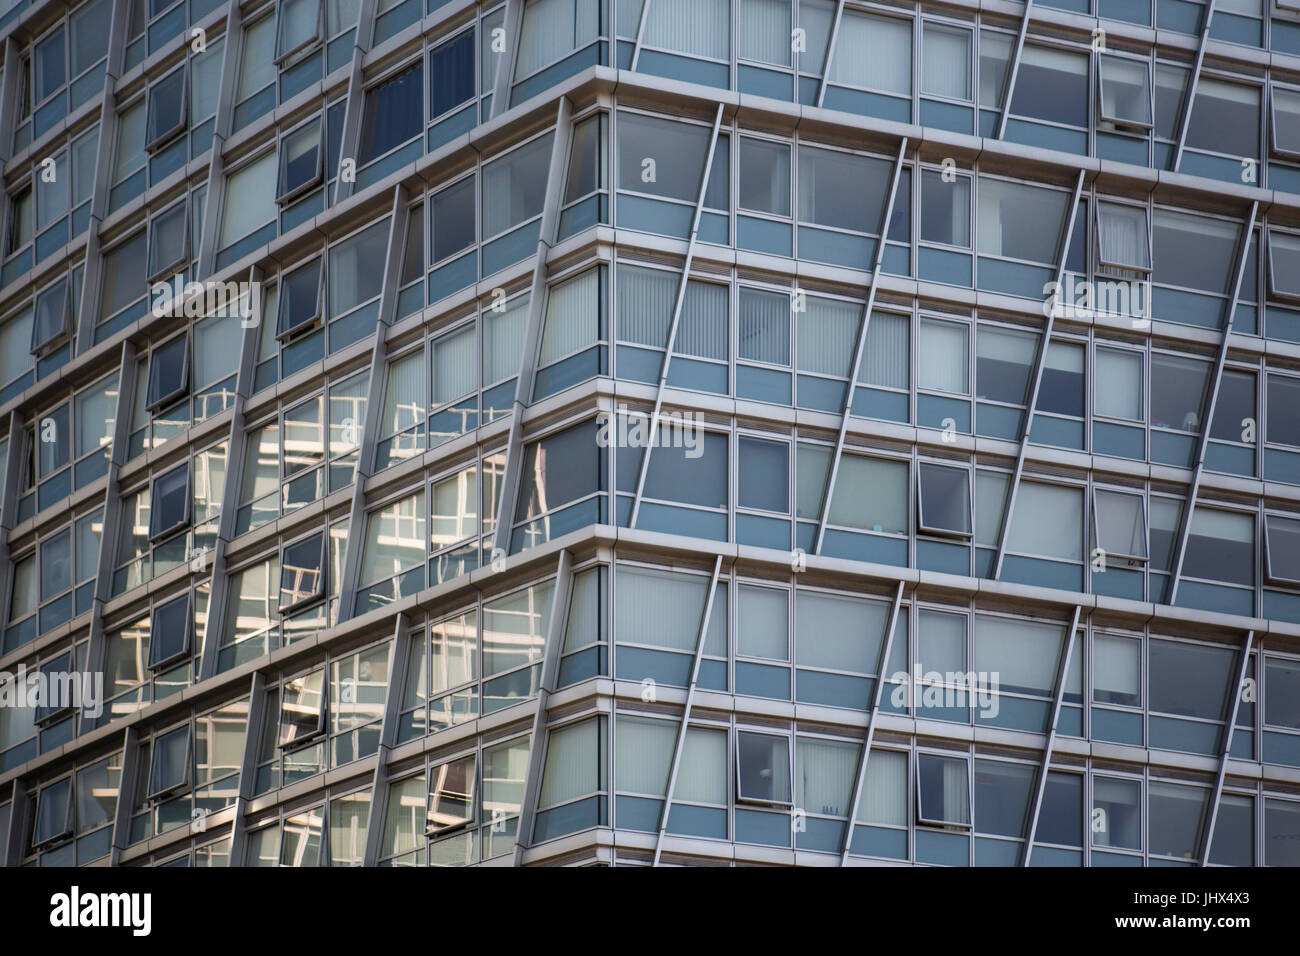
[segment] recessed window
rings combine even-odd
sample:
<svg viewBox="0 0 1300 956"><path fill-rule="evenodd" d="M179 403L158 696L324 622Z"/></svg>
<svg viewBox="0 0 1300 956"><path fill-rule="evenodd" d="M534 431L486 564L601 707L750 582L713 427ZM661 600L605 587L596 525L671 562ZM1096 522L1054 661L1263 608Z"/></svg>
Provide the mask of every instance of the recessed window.
<svg viewBox="0 0 1300 956"><path fill-rule="evenodd" d="M149 232L148 269L149 281L153 282L165 278L183 266L189 259L189 217L186 202L180 202L151 220Z"/></svg>
<svg viewBox="0 0 1300 956"><path fill-rule="evenodd" d="M325 672L323 668L286 682L282 690L278 744L281 749L292 749L324 733L326 720L324 688Z"/></svg>
<svg viewBox="0 0 1300 956"><path fill-rule="evenodd" d="M1054 263L1068 203L1067 193L1032 185L980 177L977 184L977 247L980 254L999 256L1040 263Z"/></svg>
<svg viewBox="0 0 1300 956"><path fill-rule="evenodd" d="M474 31L470 29L434 48L429 55L430 91L430 118L436 119L472 98L475 92L474 73L475 48Z"/></svg>
<svg viewBox="0 0 1300 956"><path fill-rule="evenodd" d="M146 295L148 290L146 277L147 263L147 240L145 231L141 231L130 239L116 246L105 254L102 266L101 299L100 319L109 319Z"/></svg>
<svg viewBox="0 0 1300 956"><path fill-rule="evenodd" d="M1255 557L1255 515L1246 513L1198 507L1193 511L1182 574L1189 577L1253 586Z"/></svg>
<svg viewBox="0 0 1300 956"><path fill-rule="evenodd" d="M1085 385L1084 378L1084 346L1078 343L1055 340L1050 342L1045 356L1036 407L1038 411L1047 412L1079 418L1083 418Z"/></svg>
<svg viewBox="0 0 1300 956"><path fill-rule="evenodd" d="M1260 128L1260 88L1227 82L1211 77L1201 76L1196 85L1196 91L1187 128L1186 143L1188 147L1222 153L1235 157L1257 157Z"/></svg>
<svg viewBox="0 0 1300 956"><path fill-rule="evenodd" d="M895 534L907 534L908 516L909 469L905 462L845 453L842 457L827 519L832 524L868 531Z"/></svg>
<svg viewBox="0 0 1300 956"><path fill-rule="evenodd" d="M482 225L485 240L511 229L542 213L547 183L553 133L548 133L531 141L484 165L481 178L482 192Z"/></svg>
<svg viewBox="0 0 1300 956"><path fill-rule="evenodd" d="M319 183L323 174L323 155L321 147L323 119L319 117L283 137L280 145L279 172L277 191L277 202L284 204Z"/></svg>
<svg viewBox="0 0 1300 956"><path fill-rule="evenodd" d="M1092 650L1092 698L1095 703L1139 707L1142 701L1141 686L1141 640L1098 633L1093 635Z"/></svg>
<svg viewBox="0 0 1300 956"><path fill-rule="evenodd" d="M1274 86L1271 90L1272 121L1271 125L1272 147L1275 153L1296 157L1300 155L1300 90L1284 89Z"/></svg>
<svg viewBox="0 0 1300 956"><path fill-rule="evenodd" d="M772 441L741 437L738 442L740 460L738 477L739 481L738 503L742 507L785 514L789 513L789 445L783 442Z"/></svg>
<svg viewBox="0 0 1300 956"><path fill-rule="evenodd" d="M946 180L943 173L925 169L922 173L921 220L921 241L970 248L970 222L971 180L969 176L956 176Z"/></svg>
<svg viewBox="0 0 1300 956"><path fill-rule="evenodd" d="M1099 261L1102 266L1145 272L1149 272L1151 267L1151 251L1147 212L1145 208L1106 202L1097 202L1097 228Z"/></svg>
<svg viewBox="0 0 1300 956"><path fill-rule="evenodd" d="M931 533L948 534L968 537L972 534L970 476L968 469L922 462L919 466L919 485L920 529Z"/></svg>
<svg viewBox="0 0 1300 956"><path fill-rule="evenodd" d="M1088 57L1081 53L1026 44L1023 48L1010 110L1020 116L1078 127L1088 126Z"/></svg>
<svg viewBox="0 0 1300 956"><path fill-rule="evenodd" d="M970 30L950 27L926 21L923 25L922 46L923 55L922 72L922 93L963 101L971 100L971 55L972 39Z"/></svg>
<svg viewBox="0 0 1300 956"><path fill-rule="evenodd" d="M476 777L476 757L471 755L447 763L431 771L428 812L426 833L431 836L448 833L470 825L474 822L474 801Z"/></svg>
<svg viewBox="0 0 1300 956"><path fill-rule="evenodd" d="M785 217L790 216L790 148L788 144L756 139L749 137L741 137L739 147L739 175L738 208Z"/></svg>
<svg viewBox="0 0 1300 956"><path fill-rule="evenodd" d="M740 292L739 313L739 358L743 360L788 367L790 363L790 342L791 308L788 294L742 288Z"/></svg>
<svg viewBox="0 0 1300 956"><path fill-rule="evenodd" d="M276 333L279 339L289 338L317 324L321 318L321 272L322 260L316 259L285 276L281 283L279 298Z"/></svg>
<svg viewBox="0 0 1300 956"><path fill-rule="evenodd" d="M61 679L60 675L74 671L72 651L68 651L42 664L40 668L41 678L49 688L57 687ZM63 716L73 708L73 702L66 697L52 695L52 700L36 708L35 721L41 725L46 725L54 718ZM42 591L46 590L44 577L47 571L44 552L42 555Z"/></svg>
<svg viewBox="0 0 1300 956"><path fill-rule="evenodd" d="M280 63L316 42L319 38L321 27L321 13L326 5L316 0L285 0L279 5L276 51L276 62Z"/></svg>
<svg viewBox="0 0 1300 956"><path fill-rule="evenodd" d="M21 249L31 241L34 233L34 203L32 190L30 186L17 192L10 198L11 214L5 252L11 254Z"/></svg>
<svg viewBox="0 0 1300 956"><path fill-rule="evenodd" d="M432 199L432 261L435 265L474 245L476 240L475 177L470 176L435 193Z"/></svg>
<svg viewBox="0 0 1300 956"><path fill-rule="evenodd" d="M154 800L183 787L190 781L190 725L186 725L159 736L153 742L150 764L148 798Z"/></svg>
<svg viewBox="0 0 1300 956"><path fill-rule="evenodd" d="M1300 519L1278 515L1266 515L1266 567L1268 577L1272 580L1293 586L1300 586Z"/></svg>
<svg viewBox="0 0 1300 956"><path fill-rule="evenodd" d="M364 113L358 149L358 165L364 165L419 135L423 127L423 64L418 64L366 92Z"/></svg>
<svg viewBox="0 0 1300 956"><path fill-rule="evenodd" d="M72 777L67 777L42 789L38 794L32 840L33 849L49 844L72 834L72 804L73 782Z"/></svg>
<svg viewBox="0 0 1300 956"><path fill-rule="evenodd" d="M1300 299L1300 236L1269 230L1268 235L1269 265L1268 271L1270 292L1276 297L1294 300Z"/></svg>
<svg viewBox="0 0 1300 956"><path fill-rule="evenodd" d="M187 68L182 66L150 87L148 96L147 119L147 149L151 152L156 151L185 129L187 121L186 108L188 102L187 87Z"/></svg>
<svg viewBox="0 0 1300 956"><path fill-rule="evenodd" d="M1154 108L1149 64L1143 61L1107 54L1100 56L1100 72L1101 94L1100 115L1102 120L1120 125L1144 129L1152 128L1154 121Z"/></svg>
<svg viewBox="0 0 1300 956"><path fill-rule="evenodd" d="M1143 421L1143 355L1139 352L1098 346L1095 355L1094 413L1100 416L1135 421Z"/></svg>
<svg viewBox="0 0 1300 956"><path fill-rule="evenodd" d="M662 198L694 203L697 198L711 135L708 127L620 111L617 117L617 186L621 189L650 194Z"/></svg>
<svg viewBox="0 0 1300 956"><path fill-rule="evenodd" d="M147 408L151 413L169 404L187 393L188 389L189 359L188 335L182 335L153 350L150 357L147 390Z"/></svg>
<svg viewBox="0 0 1300 956"><path fill-rule="evenodd" d="M70 286L68 279L64 277L38 295L36 299L34 320L32 329L31 350L32 354L40 354L69 334L72 310Z"/></svg>
<svg viewBox="0 0 1300 956"><path fill-rule="evenodd" d="M281 574L279 608L282 613L321 597L324 593L325 547L325 536L323 531L284 547L281 558Z"/></svg>
<svg viewBox="0 0 1300 956"><path fill-rule="evenodd" d="M1114 558L1132 563L1144 563L1148 556L1146 536L1145 505L1143 495L1096 489L1094 495L1095 540L1108 559Z"/></svg>
<svg viewBox="0 0 1300 956"><path fill-rule="evenodd" d="M188 525L190 521L189 465L186 463L154 479L151 494L150 529L150 541L157 541Z"/></svg>
<svg viewBox="0 0 1300 956"><path fill-rule="evenodd" d="M941 826L969 827L971 821L967 758L951 757L923 753L917 755L917 813L919 823Z"/></svg>
<svg viewBox="0 0 1300 956"><path fill-rule="evenodd" d="M190 648L193 619L190 602L190 593L181 596L156 607L153 611L148 666L152 669L167 666L187 654Z"/></svg>
<svg viewBox="0 0 1300 956"><path fill-rule="evenodd" d="M737 736L737 798L739 802L783 806L789 806L791 802L791 783L789 741L785 736L741 731Z"/></svg>
<svg viewBox="0 0 1300 956"><path fill-rule="evenodd" d="M1082 561L1083 501L1082 488L1029 481L1022 481L1012 515L1007 544L1008 549L1021 554L1072 561Z"/></svg>

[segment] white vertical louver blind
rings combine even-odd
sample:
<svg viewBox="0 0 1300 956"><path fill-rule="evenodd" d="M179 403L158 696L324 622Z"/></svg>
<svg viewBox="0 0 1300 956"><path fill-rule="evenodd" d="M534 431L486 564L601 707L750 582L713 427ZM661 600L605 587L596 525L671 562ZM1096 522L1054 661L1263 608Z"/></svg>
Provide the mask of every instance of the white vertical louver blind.
<svg viewBox="0 0 1300 956"><path fill-rule="evenodd" d="M832 82L898 94L909 94L911 90L912 27L910 22L846 11L842 17L832 60L829 78Z"/></svg>
<svg viewBox="0 0 1300 956"><path fill-rule="evenodd" d="M796 743L796 806L811 814L822 814L836 816L848 816L854 777L857 764L858 746L851 744L821 739L800 737Z"/></svg>
<svg viewBox="0 0 1300 956"><path fill-rule="evenodd" d="M617 338L622 341L658 348L665 348L675 300L678 276L671 272L620 264L616 277L618 286L616 324Z"/></svg>
<svg viewBox="0 0 1300 956"><path fill-rule="evenodd" d="M1101 202L1098 207L1100 223L1099 232L1099 246L1101 257L1105 263L1118 267L1144 270L1150 267L1149 249L1147 239L1147 214L1146 209Z"/></svg>
<svg viewBox="0 0 1300 956"><path fill-rule="evenodd" d="M725 731L704 729L692 727L688 729L682 750L673 802L680 801L721 805L727 804L726 776L727 735Z"/></svg>
<svg viewBox="0 0 1300 956"><path fill-rule="evenodd" d="M1139 657L1140 643L1134 640L1097 634L1093 640L1093 686L1096 691L1122 695L1135 696L1139 694Z"/></svg>
<svg viewBox="0 0 1300 956"><path fill-rule="evenodd" d="M1096 354L1095 411L1100 415L1131 420L1141 420L1142 357L1141 353L1098 348Z"/></svg>
<svg viewBox="0 0 1300 956"><path fill-rule="evenodd" d="M476 346L474 325L470 324L467 328L436 340L432 348L432 405L436 407L472 392L475 387L475 356Z"/></svg>
<svg viewBox="0 0 1300 956"><path fill-rule="evenodd" d="M790 303L788 294L762 292L755 290L741 289L739 304L739 355L741 359L780 365L789 365L789 343Z"/></svg>
<svg viewBox="0 0 1300 956"><path fill-rule="evenodd" d="M873 750L869 756L857 818L857 822L888 825L906 825L907 821L907 755L898 752Z"/></svg>
<svg viewBox="0 0 1300 956"><path fill-rule="evenodd" d="M843 377L850 375L857 330L862 310L858 304L806 296L806 311L797 314L797 358L799 371Z"/></svg>
<svg viewBox="0 0 1300 956"><path fill-rule="evenodd" d="M965 325L922 319L920 323L920 340L917 347L917 384L924 389L935 389L945 392L967 393L967 370L966 344L969 334Z"/></svg>
<svg viewBox="0 0 1300 956"><path fill-rule="evenodd" d="M889 313L873 313L869 325L858 381L864 384L884 387L906 389L909 382L909 353L910 321L908 317Z"/></svg>
<svg viewBox="0 0 1300 956"><path fill-rule="evenodd" d="M521 79L542 68L559 60L572 51L583 46L597 37L599 25L599 0L530 0L525 10L516 70L516 79Z"/></svg>
<svg viewBox="0 0 1300 956"><path fill-rule="evenodd" d="M1076 488L1032 482L1022 482L1015 502L1008 544L1009 549L1018 553L1076 561L1082 559L1082 520L1083 510L1082 491Z"/></svg>
<svg viewBox="0 0 1300 956"><path fill-rule="evenodd" d="M619 567L615 581L617 598L614 602L617 640L683 651L693 651L701 622L708 581L706 577L634 567Z"/></svg>
<svg viewBox="0 0 1300 956"><path fill-rule="evenodd" d="M688 283L676 336L675 353L723 361L727 360L727 320L728 290L726 286L692 280Z"/></svg>
<svg viewBox="0 0 1300 956"><path fill-rule="evenodd" d="M600 748L599 719L597 718L552 731L549 737L539 805L545 807L553 806L593 792L599 788L599 770Z"/></svg>
<svg viewBox="0 0 1300 956"><path fill-rule="evenodd" d="M928 94L962 100L970 100L970 53L971 35L969 31L944 27L928 23L924 26L923 43L922 90Z"/></svg>
<svg viewBox="0 0 1300 956"><path fill-rule="evenodd" d="M615 787L620 791L662 796L666 793L668 777L676 734L675 724L668 721L637 718L621 715L617 718L615 732Z"/></svg>
<svg viewBox="0 0 1300 956"><path fill-rule="evenodd" d="M548 365L595 342L599 338L600 292L599 269L593 269L551 288L549 295L545 327L538 366Z"/></svg>
<svg viewBox="0 0 1300 956"><path fill-rule="evenodd" d="M791 11L790 0L740 0L738 23L740 58L782 66L789 66L791 62Z"/></svg>
<svg viewBox="0 0 1300 956"><path fill-rule="evenodd" d="M980 615L976 615L974 668L979 674L996 675L998 685L1004 689L1037 691L1050 695L1055 684L1058 664L1066 628L1062 625Z"/></svg>
<svg viewBox="0 0 1300 956"><path fill-rule="evenodd" d="M397 434L420 420L425 414L423 363L423 351L418 351L389 365L383 417L384 432L386 436Z"/></svg>
<svg viewBox="0 0 1300 956"><path fill-rule="evenodd" d="M649 0L650 5L643 40L647 46L671 50L689 55L725 60L730 56L729 33L729 0Z"/></svg>
<svg viewBox="0 0 1300 956"><path fill-rule="evenodd" d="M508 304L504 312L486 311L483 316L483 386L488 387L506 378L517 375L520 365L523 336L530 296L525 295L517 298Z"/></svg>

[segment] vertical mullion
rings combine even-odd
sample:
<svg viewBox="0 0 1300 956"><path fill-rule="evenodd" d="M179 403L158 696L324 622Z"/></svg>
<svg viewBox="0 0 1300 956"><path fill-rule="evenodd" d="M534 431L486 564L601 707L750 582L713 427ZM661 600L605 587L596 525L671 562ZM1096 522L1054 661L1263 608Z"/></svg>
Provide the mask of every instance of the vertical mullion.
<svg viewBox="0 0 1300 956"><path fill-rule="evenodd" d="M412 644L407 617L403 611L396 615L393 642L389 655L388 670L389 679L385 694L384 709L371 791L371 800L367 815L366 836L362 859L362 866L376 866L381 848L382 834L387 808L387 778L388 762L395 743L396 730L400 716L403 689L401 683L406 677ZM425 637L422 629L420 640Z"/></svg>
<svg viewBox="0 0 1300 956"><path fill-rule="evenodd" d="M1171 166L1171 171L1178 171L1185 146L1196 90L1203 64L1215 7L1215 0L1207 0L1205 20L1200 35L1192 71L1190 77L1186 96L1183 102L1179 120L1179 131Z"/></svg>
<svg viewBox="0 0 1300 956"><path fill-rule="evenodd" d="M1004 138L1010 111L1010 102L1014 89L1033 7L1033 0L1025 0L1025 5L1015 43L1003 83L998 123L994 139L1000 140Z"/></svg>
<svg viewBox="0 0 1300 956"><path fill-rule="evenodd" d="M1217 817L1229 761L1237 716L1240 708L1242 690L1256 632L1252 629L1246 633L1243 643L1231 705L1227 709L1223 740L1217 773L1208 815L1201 840L1199 865L1204 868L1209 862Z"/></svg>

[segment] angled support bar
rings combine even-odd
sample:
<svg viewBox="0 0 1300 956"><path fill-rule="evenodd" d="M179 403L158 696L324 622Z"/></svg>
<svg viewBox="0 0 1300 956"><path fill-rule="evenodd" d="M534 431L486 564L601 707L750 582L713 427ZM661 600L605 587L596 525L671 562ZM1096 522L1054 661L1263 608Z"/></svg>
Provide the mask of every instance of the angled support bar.
<svg viewBox="0 0 1300 956"><path fill-rule="evenodd" d="M1245 636L1237 670L1237 679L1231 703L1227 711L1219 763L1208 817L1206 821L1198 857L1200 867L1209 865L1215 828L1230 756L1235 726L1241 703L1242 691L1255 637L1255 631L1250 629Z"/></svg>

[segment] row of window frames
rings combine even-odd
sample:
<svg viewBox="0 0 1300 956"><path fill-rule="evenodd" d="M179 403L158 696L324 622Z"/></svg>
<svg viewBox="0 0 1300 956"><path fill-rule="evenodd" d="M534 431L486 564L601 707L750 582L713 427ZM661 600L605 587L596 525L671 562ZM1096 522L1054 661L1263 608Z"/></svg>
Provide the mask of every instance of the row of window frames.
<svg viewBox="0 0 1300 956"><path fill-rule="evenodd" d="M99 128L97 124L73 140L68 148L59 150L49 157L52 163L43 159L33 168L32 182L10 193L10 223L5 248L6 257L16 254L71 210L75 210L91 198L99 138Z"/></svg>
<svg viewBox="0 0 1300 956"><path fill-rule="evenodd" d="M337 796L332 791L322 803L285 812L283 816L268 825L260 823L249 831L243 865L300 867L329 866L359 866L362 862L372 790L368 787Z"/></svg>
<svg viewBox="0 0 1300 956"><path fill-rule="evenodd" d="M18 61L19 89L16 104L18 121L23 121L69 85L75 85L93 69L105 63L110 37L110 22L113 6L111 0L93 0L72 12L51 31L33 42L30 52L20 56Z"/></svg>

